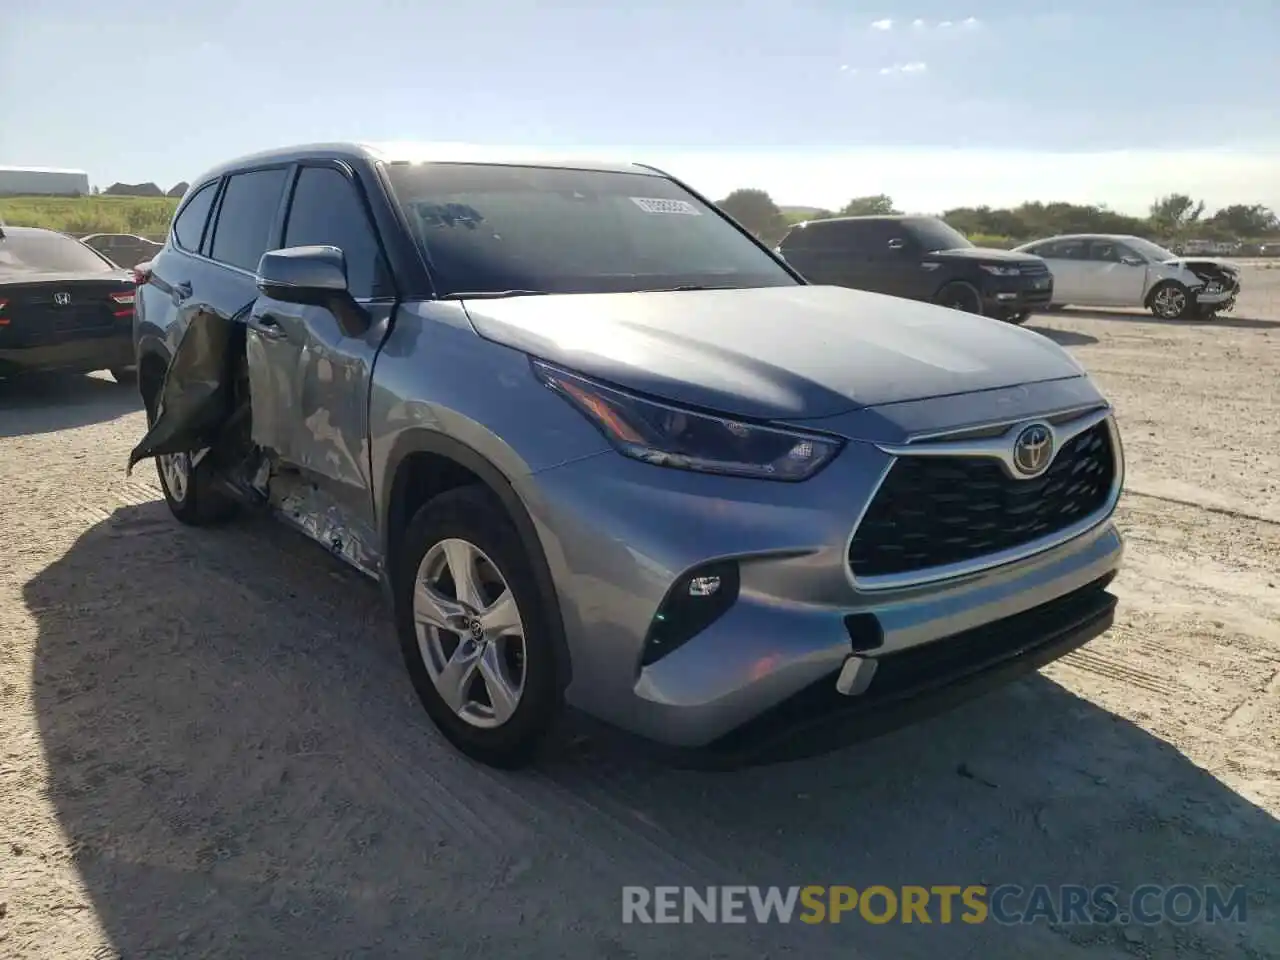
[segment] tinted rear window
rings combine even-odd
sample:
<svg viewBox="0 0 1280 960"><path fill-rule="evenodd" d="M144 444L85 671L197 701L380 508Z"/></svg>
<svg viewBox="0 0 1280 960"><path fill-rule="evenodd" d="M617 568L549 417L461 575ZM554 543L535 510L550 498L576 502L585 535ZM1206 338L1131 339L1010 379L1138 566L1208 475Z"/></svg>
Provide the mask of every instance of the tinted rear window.
<svg viewBox="0 0 1280 960"><path fill-rule="evenodd" d="M967 238L943 221L929 218L903 220L904 226L925 251L931 251L972 248L972 244Z"/></svg>
<svg viewBox="0 0 1280 960"><path fill-rule="evenodd" d="M275 223L286 180L286 169L278 168L235 174L228 180L219 209L213 235L211 253L212 259L255 272L260 259L272 241L272 229Z"/></svg>
<svg viewBox="0 0 1280 960"><path fill-rule="evenodd" d="M30 232L10 230L0 242L0 273L10 274L47 272L54 273L85 273L94 274L111 272L115 268L82 243L69 237L51 232Z"/></svg>
<svg viewBox="0 0 1280 960"><path fill-rule="evenodd" d="M389 166L386 171L416 239L427 257L440 293L491 292L516 289L560 293L625 292L684 286L751 287L793 285L797 282L775 259L708 206L667 178L631 173L553 168L448 163Z"/></svg>
<svg viewBox="0 0 1280 960"><path fill-rule="evenodd" d="M862 251L872 247L882 226L880 221L870 220L832 220L810 221L805 227L795 227L784 240L781 248L785 251L817 250L830 251Z"/></svg>

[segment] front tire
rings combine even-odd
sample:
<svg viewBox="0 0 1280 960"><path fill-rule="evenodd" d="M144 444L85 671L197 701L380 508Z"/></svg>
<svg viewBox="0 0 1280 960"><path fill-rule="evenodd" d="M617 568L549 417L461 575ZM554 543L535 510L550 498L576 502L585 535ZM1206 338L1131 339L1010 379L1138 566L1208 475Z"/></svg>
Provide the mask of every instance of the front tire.
<svg viewBox="0 0 1280 960"><path fill-rule="evenodd" d="M1164 281L1157 285L1150 295L1149 302L1150 311L1157 319L1168 320L1177 320L1186 318L1194 308L1193 298L1185 286L1175 281Z"/></svg>
<svg viewBox="0 0 1280 960"><path fill-rule="evenodd" d="M392 586L398 633L406 666L421 703L437 727L456 748L476 760L499 769L520 767L533 759L561 711L562 695L557 681L556 652L549 627L548 604L556 601L541 595L524 545L500 502L483 487L473 486L450 490L419 508L405 533Z"/></svg>
<svg viewBox="0 0 1280 960"><path fill-rule="evenodd" d="M979 315L983 314L982 299L976 288L970 284L962 281L953 281L943 286L936 296L934 301L939 305L969 313Z"/></svg>
<svg viewBox="0 0 1280 960"><path fill-rule="evenodd" d="M109 372L117 384L136 387L138 383L138 372L136 368L111 368Z"/></svg>
<svg viewBox="0 0 1280 960"><path fill-rule="evenodd" d="M1032 311L1021 311L1009 315L1005 318L1007 322L1016 325L1023 325L1032 315Z"/></svg>

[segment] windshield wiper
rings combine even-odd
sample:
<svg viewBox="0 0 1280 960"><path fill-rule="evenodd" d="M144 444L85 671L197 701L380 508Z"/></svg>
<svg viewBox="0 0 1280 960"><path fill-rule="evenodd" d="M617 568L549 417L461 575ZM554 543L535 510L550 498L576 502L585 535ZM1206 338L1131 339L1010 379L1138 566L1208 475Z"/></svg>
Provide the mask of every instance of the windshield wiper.
<svg viewBox="0 0 1280 960"><path fill-rule="evenodd" d="M455 292L442 295L437 299L446 300L479 299L498 299L522 296L549 295L547 291L537 290L511 289L512 290L489 291Z"/></svg>

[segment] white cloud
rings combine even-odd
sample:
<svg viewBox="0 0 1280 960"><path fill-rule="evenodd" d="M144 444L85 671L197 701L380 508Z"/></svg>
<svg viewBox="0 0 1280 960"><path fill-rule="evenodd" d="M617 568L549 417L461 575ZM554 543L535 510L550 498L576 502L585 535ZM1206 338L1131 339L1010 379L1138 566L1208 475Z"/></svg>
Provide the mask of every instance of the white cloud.
<svg viewBox="0 0 1280 960"><path fill-rule="evenodd" d="M967 17L961 24L961 26L971 29L979 26L979 22L977 18L973 17Z"/></svg>
<svg viewBox="0 0 1280 960"><path fill-rule="evenodd" d="M892 29L894 21L891 19L886 18L872 22L870 26L873 29L883 31L887 31Z"/></svg>
<svg viewBox="0 0 1280 960"><path fill-rule="evenodd" d="M952 27L953 25L952 21L940 21L937 26L942 29L946 29Z"/></svg>
<svg viewBox="0 0 1280 960"><path fill-rule="evenodd" d="M842 64L839 68L839 72L849 75L857 75L859 71L857 68L847 64Z"/></svg>
<svg viewBox="0 0 1280 960"><path fill-rule="evenodd" d="M926 21L922 19L918 18L912 21L912 27L918 29L923 29L926 25Z"/></svg>
<svg viewBox="0 0 1280 960"><path fill-rule="evenodd" d="M879 70L880 75L884 75L921 73L927 71L927 63L917 61L885 67Z"/></svg>

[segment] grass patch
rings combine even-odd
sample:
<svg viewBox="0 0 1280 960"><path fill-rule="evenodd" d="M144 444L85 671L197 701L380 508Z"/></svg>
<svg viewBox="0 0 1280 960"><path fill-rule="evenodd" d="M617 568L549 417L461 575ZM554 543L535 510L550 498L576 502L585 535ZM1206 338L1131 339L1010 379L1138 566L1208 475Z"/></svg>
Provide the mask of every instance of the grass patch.
<svg viewBox="0 0 1280 960"><path fill-rule="evenodd" d="M0 197L0 220L9 225L39 227L77 235L96 233L126 233L159 238L166 234L178 203L178 198L160 198L91 196L78 198L66 197Z"/></svg>

